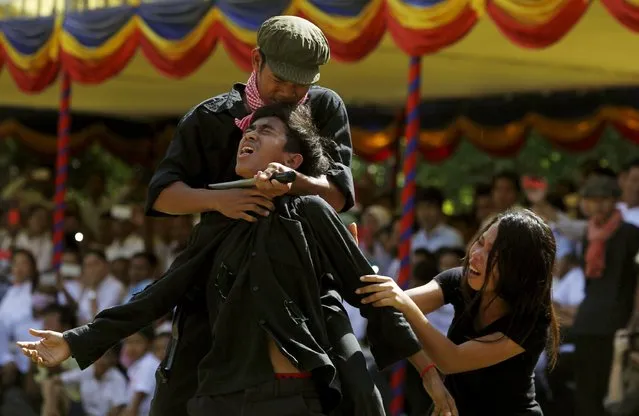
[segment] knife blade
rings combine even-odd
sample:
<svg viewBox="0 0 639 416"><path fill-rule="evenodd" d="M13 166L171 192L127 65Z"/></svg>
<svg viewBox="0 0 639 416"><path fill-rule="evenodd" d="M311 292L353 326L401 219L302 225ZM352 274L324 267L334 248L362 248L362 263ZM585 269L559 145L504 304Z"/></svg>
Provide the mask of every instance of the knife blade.
<svg viewBox="0 0 639 416"><path fill-rule="evenodd" d="M256 181L254 177L250 179L245 179L208 185L208 188L214 190L219 190L241 188L250 188L255 187ZM295 171L289 171L287 172L281 172L273 174L270 178L270 180L276 180L281 183L291 183L295 181L297 175Z"/></svg>

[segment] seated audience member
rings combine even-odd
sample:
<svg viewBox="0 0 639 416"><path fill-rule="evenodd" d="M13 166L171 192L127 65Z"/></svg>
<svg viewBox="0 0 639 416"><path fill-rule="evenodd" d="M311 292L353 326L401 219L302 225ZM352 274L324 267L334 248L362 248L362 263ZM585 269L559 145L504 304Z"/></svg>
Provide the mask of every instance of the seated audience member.
<svg viewBox="0 0 639 416"><path fill-rule="evenodd" d="M452 247L443 247L435 253L437 260L439 273L462 265L463 259L465 257L465 253L462 248Z"/></svg>
<svg viewBox="0 0 639 416"><path fill-rule="evenodd" d="M140 416L148 416L151 404L151 399L155 390L155 373L160 363L158 359L151 350L151 348L154 338L154 331L153 327L149 326L132 335L125 339L123 347L123 354L128 357L132 363L128 368L127 373L129 380L127 399L128 397L127 410L128 414Z"/></svg>
<svg viewBox="0 0 639 416"><path fill-rule="evenodd" d="M40 273L48 271L52 268L53 246L49 223L49 213L48 209L42 206L34 206L30 208L27 218L27 227L17 235L14 243L16 248L30 251L36 260L37 264L37 268Z"/></svg>
<svg viewBox="0 0 639 416"><path fill-rule="evenodd" d="M155 336L151 348L153 353L158 360L162 361L165 359L167 350L170 343L171 338L172 334L172 327L170 321L165 321L156 327L155 332Z"/></svg>
<svg viewBox="0 0 639 416"><path fill-rule="evenodd" d="M377 205L373 205L366 208L362 214L361 225L358 230L359 247L372 265L377 266L380 270L388 267L392 259L388 257L384 251L383 247L376 238L377 233L382 229L388 226L392 220L392 216L389 210L384 207Z"/></svg>
<svg viewBox="0 0 639 416"><path fill-rule="evenodd" d="M416 196L416 202L415 211L416 221L419 228L413 237L411 247L412 251L423 248L431 252L435 252L442 247L464 247L464 242L461 233L454 228L445 223L445 216L443 212L444 196L440 189L433 187L430 187L419 190Z"/></svg>
<svg viewBox="0 0 639 416"><path fill-rule="evenodd" d="M143 238L135 232L135 227L132 222L133 212L133 208L129 206L116 206L111 209L111 214L113 218L112 223L112 232L113 240L109 246L105 248L105 254L108 260L112 261L117 258L130 258L135 254L145 250L145 244Z"/></svg>
<svg viewBox="0 0 639 416"><path fill-rule="evenodd" d="M54 408L47 413L43 411L43 415L54 415L53 411L57 410L59 415L67 415L73 401L65 392L65 388L73 387L79 389L81 406L86 416L120 416L128 403L127 379L117 367L118 353L116 349L110 349L90 367L85 370L76 369L64 372L46 381L43 390L49 406ZM130 413L136 416L143 413Z"/></svg>
<svg viewBox="0 0 639 416"><path fill-rule="evenodd" d="M83 259L82 280L84 286L78 302L78 316L81 323L91 321L98 312L121 303L124 285L109 273L109 265L105 256L102 252L95 250L90 250L85 255Z"/></svg>
<svg viewBox="0 0 639 416"><path fill-rule="evenodd" d="M110 271L111 275L124 285L127 286L129 285L129 277L130 263L130 259L120 257L110 262Z"/></svg>
<svg viewBox="0 0 639 416"><path fill-rule="evenodd" d="M73 310L77 310L77 303L81 294L83 286L80 280L82 273L82 260L80 252L77 249L65 248L62 257L62 262L59 271L59 279L57 283L58 295L58 304L70 306Z"/></svg>
<svg viewBox="0 0 639 416"><path fill-rule="evenodd" d="M0 365L2 369L2 383L6 388L18 386L29 370L29 360L16 347L14 343L21 339L31 339L29 332L30 328L43 326L40 314L48 305L55 302L55 296L41 292L38 288L40 287L40 276L37 269L35 257L28 251L19 249L14 251L12 259L11 273L11 280L13 284L0 304L0 343L6 344L6 353L0 357Z"/></svg>
<svg viewBox="0 0 639 416"><path fill-rule="evenodd" d="M129 271L129 283L128 290L124 297L124 302L128 302L135 294L140 292L155 280L155 275L158 265L158 259L153 253L147 252L141 252L131 256Z"/></svg>

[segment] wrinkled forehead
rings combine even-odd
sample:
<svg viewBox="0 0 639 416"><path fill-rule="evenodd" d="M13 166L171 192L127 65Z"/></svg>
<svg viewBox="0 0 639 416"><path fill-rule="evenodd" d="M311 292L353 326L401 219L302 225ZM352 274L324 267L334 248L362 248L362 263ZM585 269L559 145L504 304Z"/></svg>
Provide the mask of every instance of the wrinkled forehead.
<svg viewBox="0 0 639 416"><path fill-rule="evenodd" d="M286 125L278 117L272 116L266 116L253 121L251 124L251 127L256 130L262 130L260 131L268 130L274 133L284 136L286 135Z"/></svg>

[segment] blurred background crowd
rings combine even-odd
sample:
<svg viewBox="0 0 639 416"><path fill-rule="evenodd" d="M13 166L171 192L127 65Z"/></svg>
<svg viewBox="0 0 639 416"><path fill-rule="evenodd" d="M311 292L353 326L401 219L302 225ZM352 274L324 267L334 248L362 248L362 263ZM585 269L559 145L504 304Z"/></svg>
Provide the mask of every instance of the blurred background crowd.
<svg viewBox="0 0 639 416"><path fill-rule="evenodd" d="M104 175L95 172L87 176L84 185L69 192L64 222L65 235L63 261L59 273L52 273L50 170L39 168L29 170L6 183L2 191L2 221L0 231L0 352L1 395L0 415L146 415L155 386L155 369L163 358L171 335L170 316L134 335L106 354L87 371L81 372L72 358L56 369L39 369L16 349L14 341L32 339L28 328L62 331L90 321L101 310L124 302L161 276L185 245L197 218L190 216L152 218L144 216L144 183L137 177L108 193ZM543 357L537 368L537 395L548 415L574 415L575 385L575 354L573 324L581 304L591 297L590 307L620 302L615 290L585 291L583 243L587 237L588 218L619 210L625 222L639 226L639 160L632 160L617 173L594 162L584 163L574 180L558 180L552 186L542 177L519 176L515 171L498 171L487 184L475 184L471 210L446 215L447 194L437 187L421 187L417 193L416 218L412 240L412 285L423 285L444 270L462 265L466 248L480 229L497 214L513 207L528 207L539 213L552 225L557 242L557 262L553 298L562 325L563 341L558 367L548 372ZM373 198L363 194L364 185L360 183L357 208L343 215L344 222L358 222L360 247L380 274L397 277L399 270L398 248L400 229L392 198L383 196ZM425 415L430 403L417 374L409 369L406 381L407 414ZM637 281L637 268L612 263L615 257L609 257L604 267L618 271L613 285L622 287L625 281ZM434 326L446 334L453 315L452 307L447 306L427 316ZM366 351L366 322L353 307L347 305L355 333ZM618 371L624 374L639 367L637 353L625 354ZM371 360L371 370L387 401L390 397L387 373L377 373ZM579 193L585 182L591 176L606 178L593 193ZM619 327L607 322L595 335L613 337ZM618 184L620 193L612 191L611 184ZM574 328L576 334L584 334L584 328Z"/></svg>

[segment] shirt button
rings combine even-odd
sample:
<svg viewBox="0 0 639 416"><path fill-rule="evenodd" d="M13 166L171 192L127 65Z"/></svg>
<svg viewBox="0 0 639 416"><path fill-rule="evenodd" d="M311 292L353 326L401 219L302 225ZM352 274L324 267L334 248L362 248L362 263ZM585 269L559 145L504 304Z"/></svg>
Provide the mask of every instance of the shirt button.
<svg viewBox="0 0 639 416"><path fill-rule="evenodd" d="M260 319L259 322L260 325L262 325L266 324L266 321L264 319Z"/></svg>
<svg viewBox="0 0 639 416"><path fill-rule="evenodd" d="M251 255L253 257L257 256L256 255L256 252L252 252Z"/></svg>
<svg viewBox="0 0 639 416"><path fill-rule="evenodd" d="M253 292L255 292L259 291L259 286L253 286L252 289Z"/></svg>

